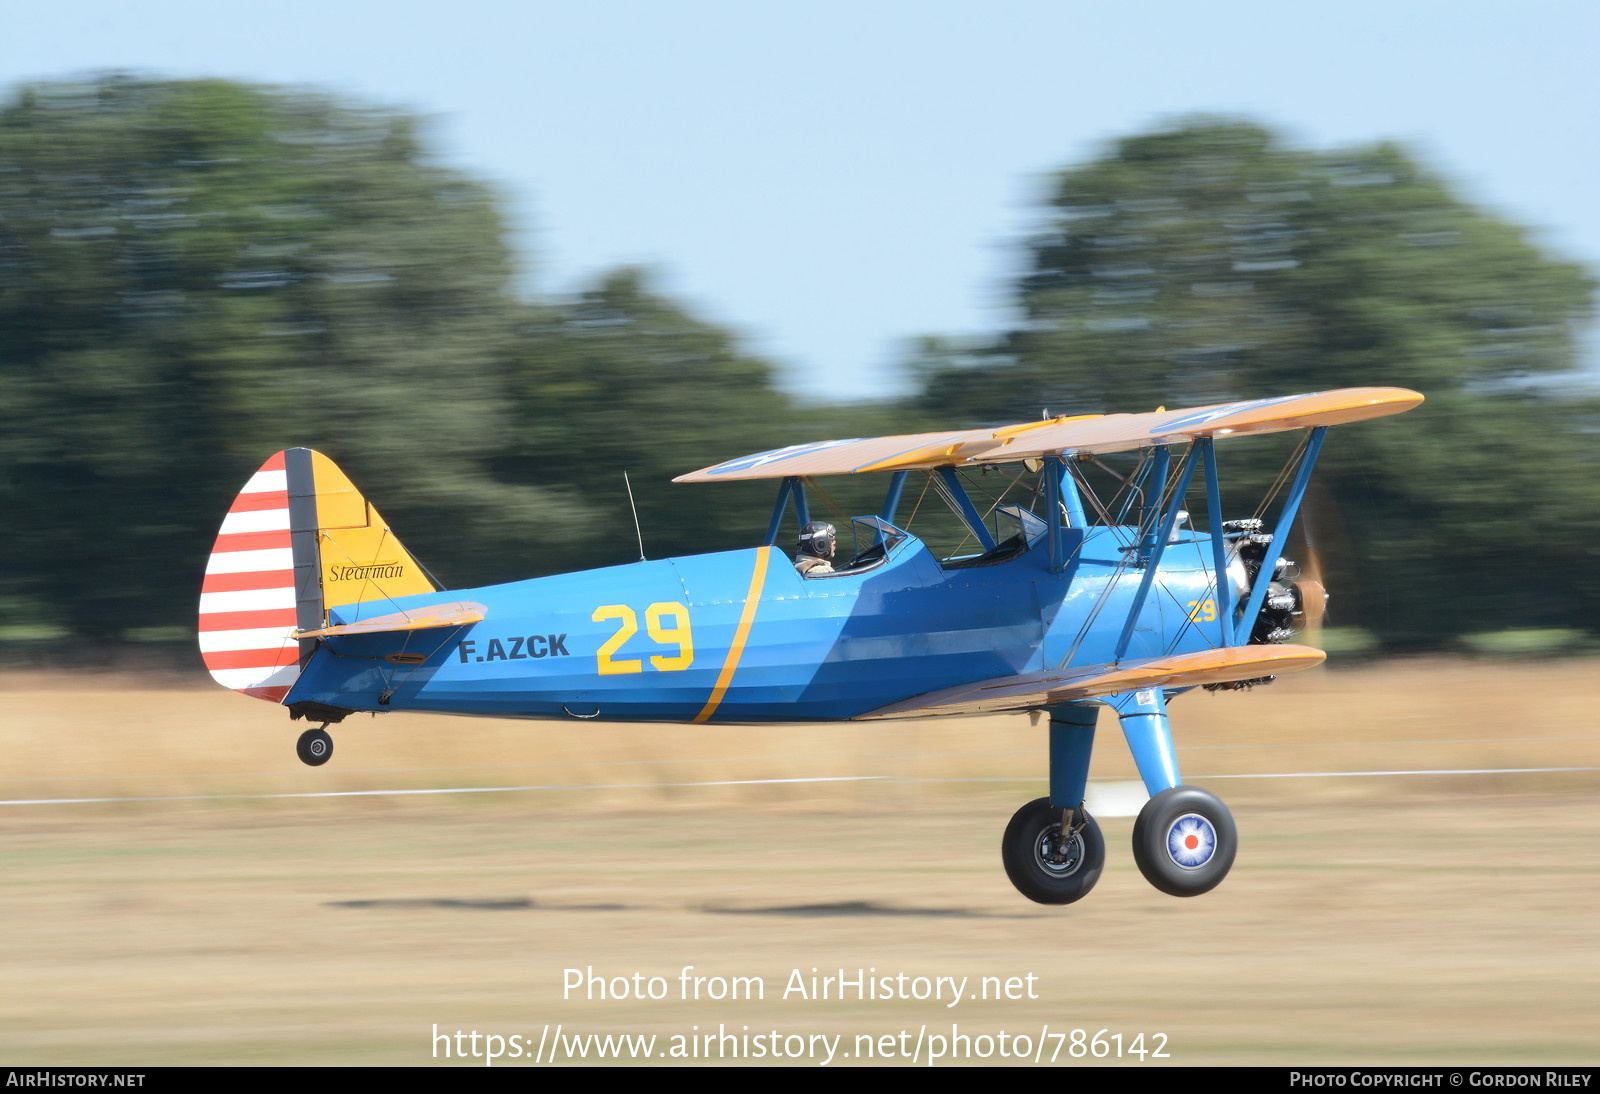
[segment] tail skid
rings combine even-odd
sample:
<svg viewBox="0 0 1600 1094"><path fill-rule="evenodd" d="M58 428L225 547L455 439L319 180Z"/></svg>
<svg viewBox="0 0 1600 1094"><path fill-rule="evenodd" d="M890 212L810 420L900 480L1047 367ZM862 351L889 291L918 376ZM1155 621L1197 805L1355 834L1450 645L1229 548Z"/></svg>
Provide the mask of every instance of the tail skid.
<svg viewBox="0 0 1600 1094"><path fill-rule="evenodd" d="M297 632L316 631L328 625L327 609L436 591L435 585L370 504L331 459L310 449L298 448L274 454L251 478L229 509L208 561L199 606L199 644L206 667L221 685L268 701L281 702L296 680L316 640L297 638Z"/></svg>

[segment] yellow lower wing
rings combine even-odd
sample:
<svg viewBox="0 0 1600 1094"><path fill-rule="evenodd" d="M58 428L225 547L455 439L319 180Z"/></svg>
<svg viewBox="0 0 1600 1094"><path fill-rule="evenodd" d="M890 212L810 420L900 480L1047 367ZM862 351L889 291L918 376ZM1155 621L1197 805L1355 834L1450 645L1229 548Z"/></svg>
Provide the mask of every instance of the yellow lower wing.
<svg viewBox="0 0 1600 1094"><path fill-rule="evenodd" d="M912 715L930 716L1025 710L1153 687L1185 687L1259 678L1313 667L1325 661L1324 651L1298 645L1250 645L1222 648L1111 665L1099 665L997 678L920 695L858 716L863 719Z"/></svg>

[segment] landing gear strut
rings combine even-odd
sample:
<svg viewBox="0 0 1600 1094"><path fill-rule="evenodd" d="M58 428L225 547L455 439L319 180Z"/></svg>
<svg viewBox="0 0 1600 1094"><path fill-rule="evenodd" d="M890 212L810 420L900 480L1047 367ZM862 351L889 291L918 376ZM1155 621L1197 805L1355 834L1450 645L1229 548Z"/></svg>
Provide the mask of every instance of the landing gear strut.
<svg viewBox="0 0 1600 1094"><path fill-rule="evenodd" d="M1174 897L1196 896L1214 889L1228 874L1237 852L1237 830L1229 810L1213 793L1181 783L1162 689L1152 688L1111 695L1102 701L1115 711L1150 798L1138 815L1133 830L1133 853L1140 871L1154 887ZM1002 841L1002 862L1013 885L1027 898L1043 904L1067 904L1083 898L1097 882L1104 865L1105 845L1099 826L1083 807L1098 706L1089 703L1054 707L1050 713L1050 796L1026 804L1011 818Z"/></svg>
<svg viewBox="0 0 1600 1094"><path fill-rule="evenodd" d="M320 766L328 762L333 752L333 741L324 726L307 730L299 737L296 747L297 754L301 761L310 766Z"/></svg>
<svg viewBox="0 0 1600 1094"><path fill-rule="evenodd" d="M1098 710L1094 705L1068 706L1050 710L1050 796L1032 801L1017 811L1006 828L1002 843L1002 861L1011 883L1027 898L1043 904L1071 904L1088 894L1100 877L1105 857L1105 844L1098 823L1082 808Z"/></svg>

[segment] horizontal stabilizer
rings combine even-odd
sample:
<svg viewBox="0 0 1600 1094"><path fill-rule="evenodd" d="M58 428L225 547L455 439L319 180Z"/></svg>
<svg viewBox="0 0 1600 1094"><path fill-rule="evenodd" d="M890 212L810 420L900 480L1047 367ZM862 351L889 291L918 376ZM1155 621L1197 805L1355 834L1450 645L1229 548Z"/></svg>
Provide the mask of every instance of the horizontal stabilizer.
<svg viewBox="0 0 1600 1094"><path fill-rule="evenodd" d="M1127 662L1117 665L1098 665L996 678L916 696L857 717L872 718L918 714L927 716L1026 710L1153 687L1185 687L1250 679L1296 671L1321 664L1326 657L1322 650L1296 645L1247 645Z"/></svg>
<svg viewBox="0 0 1600 1094"><path fill-rule="evenodd" d="M329 626L314 630L295 632L294 637L298 639L411 631L469 625L484 620L487 610L484 605L472 601L433 605L379 616L353 623Z"/></svg>

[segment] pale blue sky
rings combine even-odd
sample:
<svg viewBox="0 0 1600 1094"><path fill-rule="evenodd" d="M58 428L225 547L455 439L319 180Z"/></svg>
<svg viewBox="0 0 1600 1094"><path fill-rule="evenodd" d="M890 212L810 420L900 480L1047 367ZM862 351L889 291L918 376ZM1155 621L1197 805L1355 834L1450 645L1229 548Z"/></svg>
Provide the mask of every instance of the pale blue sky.
<svg viewBox="0 0 1600 1094"><path fill-rule="evenodd" d="M784 366L789 387L819 394L866 396L892 390L890 364L913 336L998 330L1045 172L1091 157L1104 142L1172 116L1199 111L1245 113L1315 148L1396 138L1458 183L1464 196L1534 230L1543 245L1600 270L1600 210L1596 207L1600 16L1598 0L1393 0L1095 3L1072 0L763 3L708 0L419 4L405 0L283 0L253 8L207 0L0 2L0 84L110 69L314 86L433 117L435 144L452 164L496 183L505 196L531 289L568 292L605 267L624 262L658 266L664 287Z"/></svg>

